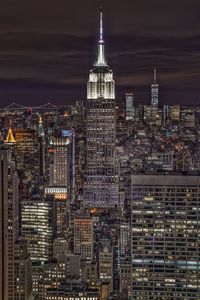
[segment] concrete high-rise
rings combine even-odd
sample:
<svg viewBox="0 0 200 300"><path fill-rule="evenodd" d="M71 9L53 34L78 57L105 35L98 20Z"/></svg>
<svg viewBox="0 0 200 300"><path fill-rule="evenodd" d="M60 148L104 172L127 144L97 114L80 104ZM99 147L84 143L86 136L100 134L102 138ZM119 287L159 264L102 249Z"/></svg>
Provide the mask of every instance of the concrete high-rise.
<svg viewBox="0 0 200 300"><path fill-rule="evenodd" d="M96 61L90 71L87 89L86 116L86 181L84 185L84 203L85 207L112 207L118 204L118 189L115 165L116 120L115 87L115 83L113 79L113 73L106 60L105 55L103 32L103 16L101 10L100 17L100 34L98 44L98 56Z"/></svg>
<svg viewBox="0 0 200 300"><path fill-rule="evenodd" d="M84 259L92 260L93 256L94 233L93 222L92 218L88 215L76 215L74 221L74 252L75 254L79 254Z"/></svg>
<svg viewBox="0 0 200 300"><path fill-rule="evenodd" d="M43 125L42 117L40 115L39 119L38 132L39 151L39 158L40 164L39 162L40 177L44 179L45 175L45 135Z"/></svg>
<svg viewBox="0 0 200 300"><path fill-rule="evenodd" d="M43 198L36 194L30 199L22 201L22 235L23 239L28 241L28 250L31 257L31 261L36 263L40 262L42 263L51 259L53 254L53 249L54 227L55 226L54 217L53 200L51 197Z"/></svg>
<svg viewBox="0 0 200 300"><path fill-rule="evenodd" d="M199 238L200 232L199 211L200 203L200 176L167 175L132 175L132 195L131 246L132 255L131 259L132 263L132 299L161 299L165 300L170 299L198 299L200 288L200 274L199 270L200 266Z"/></svg>
<svg viewBox="0 0 200 300"><path fill-rule="evenodd" d="M49 148L52 152L50 164L50 186L59 187L66 187L70 188L70 176L72 161L72 144L71 137L72 133L70 130L67 136L67 134L65 131L61 132L55 133L54 137L51 138Z"/></svg>
<svg viewBox="0 0 200 300"><path fill-rule="evenodd" d="M49 181L50 187L56 188L58 190L50 192L55 195L57 198L68 199L68 201L72 202L74 201L75 183L75 135L74 130L57 130L54 134L50 139L48 153L49 151ZM65 198L63 192L63 191L66 189ZM59 190L61 191L59 194Z"/></svg>
<svg viewBox="0 0 200 300"><path fill-rule="evenodd" d="M127 121L132 120L134 120L134 98L133 93L126 93L125 98L126 96L126 119Z"/></svg>
<svg viewBox="0 0 200 300"><path fill-rule="evenodd" d="M28 251L28 248L27 241L20 239L16 242L15 247L15 296L14 300L23 300L21 299L28 300L32 300L32 275L30 255Z"/></svg>
<svg viewBox="0 0 200 300"><path fill-rule="evenodd" d="M102 240L99 249L99 268L98 266L99 272L99 280L103 283L108 283L109 285L109 291L112 292L113 290L113 248L109 240Z"/></svg>
<svg viewBox="0 0 200 300"><path fill-rule="evenodd" d="M74 157L75 149L74 130L56 130L53 136L50 140L49 146L50 170L50 186L45 189L45 193L53 195L55 200L56 212L56 237L61 236L66 237L69 225L70 212L70 203L74 202L75 182L75 164Z"/></svg>
<svg viewBox="0 0 200 300"><path fill-rule="evenodd" d="M3 300L8 299L8 259L9 261L8 254L8 193L7 195L8 187L8 151L6 150L2 150L1 148L0 153L0 163L1 161L0 168L1 179L0 182L0 214L1 218L0 227L0 256L1 260L0 267L0 300Z"/></svg>
<svg viewBox="0 0 200 300"><path fill-rule="evenodd" d="M11 154L9 148L3 146L0 150L0 221L0 257L1 261L0 266L0 300L14 300L14 259L15 243L18 237L18 177L16 172L15 165L11 158Z"/></svg>

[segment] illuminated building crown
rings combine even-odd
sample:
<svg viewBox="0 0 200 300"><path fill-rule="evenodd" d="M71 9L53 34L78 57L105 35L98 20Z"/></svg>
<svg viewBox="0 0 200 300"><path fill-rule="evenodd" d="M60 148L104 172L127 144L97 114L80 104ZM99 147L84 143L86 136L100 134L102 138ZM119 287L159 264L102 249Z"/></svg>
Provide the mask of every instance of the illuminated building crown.
<svg viewBox="0 0 200 300"><path fill-rule="evenodd" d="M8 131L7 137L6 138L4 142L7 143L15 143L16 142L12 132L11 126Z"/></svg>

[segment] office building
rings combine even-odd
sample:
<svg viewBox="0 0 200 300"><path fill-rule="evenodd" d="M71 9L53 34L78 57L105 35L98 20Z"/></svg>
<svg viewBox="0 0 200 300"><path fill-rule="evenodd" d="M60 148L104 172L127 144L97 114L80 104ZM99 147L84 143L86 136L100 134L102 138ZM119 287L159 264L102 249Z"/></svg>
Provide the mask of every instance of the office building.
<svg viewBox="0 0 200 300"><path fill-rule="evenodd" d="M111 245L109 240L102 240L99 249L99 278L100 282L105 283L109 283L109 288L110 294L113 290L113 248Z"/></svg>
<svg viewBox="0 0 200 300"><path fill-rule="evenodd" d="M131 222L132 262L132 299L199 299L200 283L199 262L200 258L199 249L199 236L200 230L199 215L200 193L200 180L199 176L165 175L133 175L131 179L132 183L132 218Z"/></svg>
<svg viewBox="0 0 200 300"><path fill-rule="evenodd" d="M100 300L100 297L98 289L91 289L89 288L85 285L79 283L77 284L74 283L72 287L68 286L61 286L60 288L48 289L47 293L46 300L61 300L59 299L66 300Z"/></svg>
<svg viewBox="0 0 200 300"><path fill-rule="evenodd" d="M0 266L0 300L8 299L8 288L9 290L8 281L8 264L9 260L8 249L8 191L8 167L9 169L8 162L8 150L6 150L0 149L0 157L1 161L0 168L0 172L2 180L0 182L0 214L1 218L0 235L0 245L1 243L0 249L1 253L0 254L1 261Z"/></svg>
<svg viewBox="0 0 200 300"><path fill-rule="evenodd" d="M53 239L55 230L53 202L52 198L42 198L36 194L30 199L22 201L22 231L21 233L23 238L28 241L28 249L30 253L32 263L33 262L38 262L43 263L48 260L52 258L53 252Z"/></svg>
<svg viewBox="0 0 200 300"><path fill-rule="evenodd" d="M94 236L93 229L93 222L92 218L88 215L76 215L74 221L74 253L77 254L81 255L81 257L85 259L92 260L93 256L93 234Z"/></svg>
<svg viewBox="0 0 200 300"><path fill-rule="evenodd" d="M46 188L45 189L45 196L48 196L53 197L54 201L54 206L55 220L54 218L55 224L55 236L59 238L66 238L69 226L70 216L70 202L69 200L70 196L68 195L69 189L66 187L48 187Z"/></svg>
<svg viewBox="0 0 200 300"><path fill-rule="evenodd" d="M73 280L74 279L80 279L81 271L80 255L76 255L72 253L67 253L65 256L65 278Z"/></svg>
<svg viewBox="0 0 200 300"><path fill-rule="evenodd" d="M59 187L67 187L70 191L72 176L72 138L73 132L68 130L60 130L55 132L53 137L50 139L49 143L50 163L50 186Z"/></svg>
<svg viewBox="0 0 200 300"><path fill-rule="evenodd" d="M151 106L156 107L157 109L159 102L159 84L157 82L157 71L158 70L154 69L154 81L151 85Z"/></svg>
<svg viewBox="0 0 200 300"><path fill-rule="evenodd" d="M74 131L68 130L56 130L54 136L50 139L49 146L50 170L50 186L45 189L45 193L53 195L55 200L56 222L56 237L66 237L69 225L70 207L70 203L74 202L74 191L75 173L74 164L75 166L74 157Z"/></svg>
<svg viewBox="0 0 200 300"><path fill-rule="evenodd" d="M40 161L39 165L40 175L41 178L44 178L46 174L46 170L45 153L45 135L43 125L42 117L40 115L39 119L38 132L39 150L39 157Z"/></svg>
<svg viewBox="0 0 200 300"><path fill-rule="evenodd" d="M163 126L165 127L167 124L168 119L169 121L170 115L170 106L165 104L163 106Z"/></svg>
<svg viewBox="0 0 200 300"><path fill-rule="evenodd" d="M119 289L120 293L122 293L125 297L125 299L131 299L132 291L132 268L131 261L129 258L128 260L124 260L124 262L121 262L120 265L120 280Z"/></svg>
<svg viewBox="0 0 200 300"><path fill-rule="evenodd" d="M66 239L60 238L55 238L53 242L53 257L54 259L58 258L59 255L67 255L68 253L68 244Z"/></svg>
<svg viewBox="0 0 200 300"><path fill-rule="evenodd" d="M97 262L94 260L88 260L82 259L81 262L81 280L86 283L87 283L89 287L93 288L93 287L97 286L98 282L99 282L98 277L97 266Z"/></svg>
<svg viewBox="0 0 200 300"><path fill-rule="evenodd" d="M66 274L65 271L66 267L65 260L61 259L62 260L48 262L43 265L43 273L41 278L39 278L38 283L38 293L39 299L47 299L47 290L53 288L58 288L61 284L61 283L65 282L66 278Z"/></svg>
<svg viewBox="0 0 200 300"><path fill-rule="evenodd" d="M16 163L16 167L18 171L20 181L19 184L19 197L20 201L25 198L30 197L34 190L38 187L39 181L38 175L39 175L40 162L39 157L39 146L37 138L37 134L36 130L25 128L13 128L13 132L15 139L15 144L13 153L13 157ZM20 228L21 226L21 215L20 217ZM21 207L21 202L20 205Z"/></svg>
<svg viewBox="0 0 200 300"><path fill-rule="evenodd" d="M15 247L15 294L14 299L17 300L32 300L32 270L30 255L28 252L28 248L27 241L20 239L16 242Z"/></svg>
<svg viewBox="0 0 200 300"><path fill-rule="evenodd" d="M127 254L128 252L129 254L130 244L130 224L127 222L121 222L120 227L119 244L119 255L122 256Z"/></svg>
<svg viewBox="0 0 200 300"><path fill-rule="evenodd" d="M181 113L181 109L180 105L174 105L170 107L170 117L172 121L176 121L179 122L180 120Z"/></svg>
<svg viewBox="0 0 200 300"><path fill-rule="evenodd" d="M113 78L113 73L106 61L104 45L102 11L100 12L100 35L98 43L98 56L96 61L90 71L87 89L86 114L86 181L84 185L84 195L83 199L85 207L97 207L101 208L112 207L118 204L118 189L116 172L115 167L115 160L116 124L115 84Z"/></svg>
<svg viewBox="0 0 200 300"><path fill-rule="evenodd" d="M134 120L134 100L133 93L126 93L125 98L126 96L126 119L127 121L132 120Z"/></svg>
<svg viewBox="0 0 200 300"><path fill-rule="evenodd" d="M18 178L14 163L12 160L10 149L6 147L2 147L0 150L0 178L1 176L0 185L0 226L0 256L1 260L0 267L0 299L3 300L7 299L10 300L14 300L14 261L15 243L18 238L19 229L18 222Z"/></svg>

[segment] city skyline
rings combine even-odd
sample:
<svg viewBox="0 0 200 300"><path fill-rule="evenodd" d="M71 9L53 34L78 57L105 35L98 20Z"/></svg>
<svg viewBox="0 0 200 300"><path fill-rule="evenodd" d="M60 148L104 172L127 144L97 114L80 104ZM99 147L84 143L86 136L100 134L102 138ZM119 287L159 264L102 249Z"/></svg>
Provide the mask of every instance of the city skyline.
<svg viewBox="0 0 200 300"><path fill-rule="evenodd" d="M189 98L188 106L176 103L168 104L163 96L163 72L156 66L152 69L151 76L144 90L148 90L149 97L144 98L148 104L142 104L138 95L134 90L127 89L130 77L123 78L126 89L121 102L118 93L122 91L115 75L128 70L126 63L117 70L113 65L119 61L129 62L129 67L132 68L130 46L118 39L127 52L119 54L110 50L115 48L109 27L115 21L114 14L119 12L109 12L108 5L106 15L101 7L95 15L92 5L86 17L95 16L95 37L96 45L92 54L88 56L86 44L81 45L85 49L84 56L79 57L84 61L87 54L90 61L84 81L87 92L84 97L72 104L59 105L59 101L43 105L42 101L31 93L35 98L34 106L12 104L0 109L0 257L0 300L161 300L191 300L200 298L200 221L200 106L192 106L192 92ZM35 49L35 72L39 72L38 85L47 72L50 79L56 78L48 92L53 92L54 84L61 88L60 78L51 72L53 53L59 54L60 63L67 53L61 51L61 44L56 44L58 53L48 45L48 52L40 49ZM69 78L71 86L75 77L78 87L71 100L76 100L77 93L83 93L77 72L83 72L82 65L76 58L82 52L71 52L69 56L71 65L77 64ZM46 60L37 65L38 53L45 55ZM58 27L53 28L51 34L59 39ZM31 55L31 33L26 46ZM78 35L85 39L83 26ZM23 57L21 50L16 55L16 59ZM114 28L120 33L125 27L123 23L121 28ZM86 24L83 10L83 17L79 23ZM62 70L66 70L67 64L60 64ZM140 69L141 76L145 76L145 69ZM71 33L75 34L75 27L71 26ZM55 15L60 8L55 6ZM51 9L50 0L47 15ZM38 19L38 29L42 22ZM23 66L29 68L25 60ZM27 85L21 85L29 91ZM43 15L43 10L36 12ZM88 36L88 41L95 39ZM14 76L10 69L9 76ZM177 83L175 78L172 87ZM189 86L182 82L186 89ZM69 4L68 11L73 8ZM16 90L12 90L17 98ZM76 50L81 46L77 43ZM31 11L34 16L34 7ZM183 58L179 57L180 64Z"/></svg>
<svg viewBox="0 0 200 300"><path fill-rule="evenodd" d="M78 100L86 100L86 90L85 86L88 70L91 64L91 57L95 60L96 46L96 33L98 26L96 19L100 5L103 5L106 31L106 45L108 57L116 78L117 98L121 97L127 92L134 92L136 103L150 103L150 85L152 81L154 68L158 69L158 78L160 85L161 103L198 104L200 99L199 79L200 61L198 52L200 40L199 20L198 16L200 8L197 1L176 1L176 3L160 2L155 0L150 4L143 1L139 4L131 1L126 1L126 5L112 1L94 1L88 0L81 5L78 1L68 4L62 1L55 7L52 1L45 1L41 4L37 4L32 1L28 3L22 0L17 5L11 0L2 2L0 32L2 42L0 48L0 106L14 102L30 105L51 101L55 104L70 104Z"/></svg>

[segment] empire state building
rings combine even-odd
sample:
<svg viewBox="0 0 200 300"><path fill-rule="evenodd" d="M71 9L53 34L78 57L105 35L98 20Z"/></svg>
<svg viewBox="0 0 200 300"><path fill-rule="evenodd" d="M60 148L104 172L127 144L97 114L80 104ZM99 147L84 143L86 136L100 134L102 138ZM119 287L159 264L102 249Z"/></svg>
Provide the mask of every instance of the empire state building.
<svg viewBox="0 0 200 300"><path fill-rule="evenodd" d="M118 188L115 163L116 123L115 87L115 82L113 79L113 73L106 60L105 55L105 50L103 34L103 15L101 10L100 15L100 31L98 43L98 54L97 59L90 71L88 84L87 87L86 122L86 181L84 187L84 203L85 207L107 208L112 207L118 204Z"/></svg>

